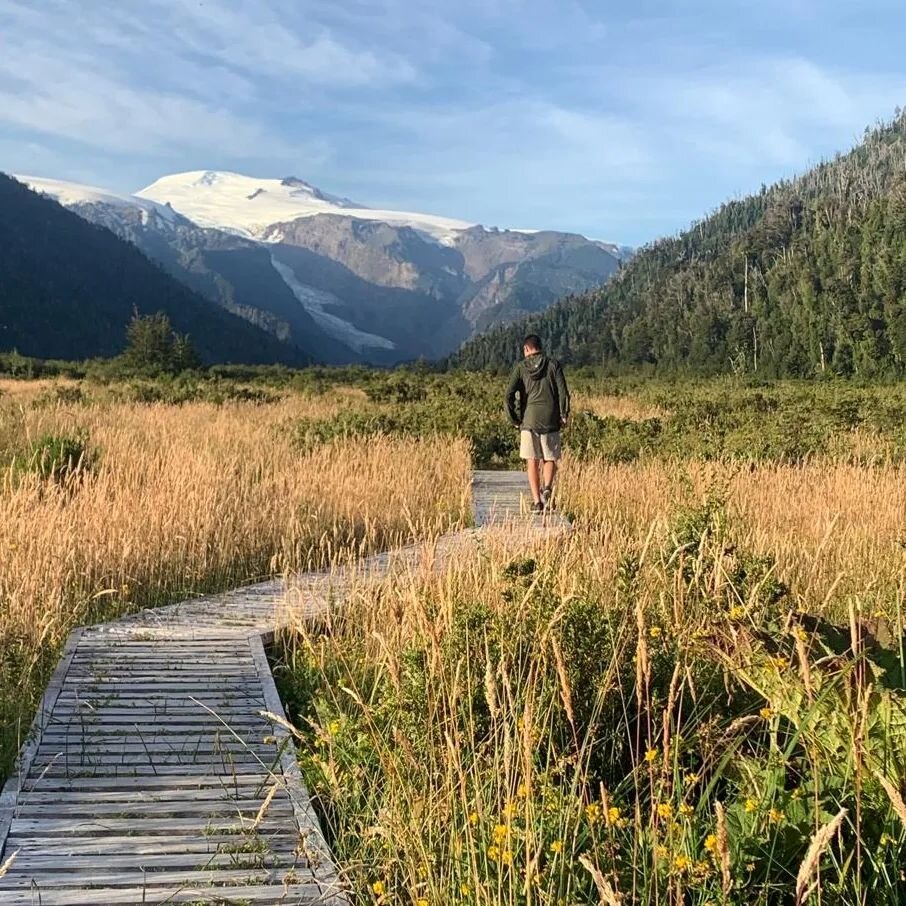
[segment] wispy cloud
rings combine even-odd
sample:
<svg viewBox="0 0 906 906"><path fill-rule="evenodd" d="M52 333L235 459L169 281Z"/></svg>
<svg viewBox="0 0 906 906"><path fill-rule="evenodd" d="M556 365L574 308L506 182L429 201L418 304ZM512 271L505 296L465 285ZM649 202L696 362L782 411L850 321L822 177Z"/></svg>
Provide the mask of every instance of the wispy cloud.
<svg viewBox="0 0 906 906"><path fill-rule="evenodd" d="M635 241L678 227L728 196L798 170L855 140L863 127L906 100L899 8L895 0L867 0L857 9L842 0L795 0L793 7L778 0L641 0L624 10L585 0L420 0L146 0L113 4L97 0L0 0L0 168L35 170L32 161L61 162L53 175L134 188L167 171L212 166L278 175L293 173L374 204L418 207L489 223L556 227Z"/></svg>

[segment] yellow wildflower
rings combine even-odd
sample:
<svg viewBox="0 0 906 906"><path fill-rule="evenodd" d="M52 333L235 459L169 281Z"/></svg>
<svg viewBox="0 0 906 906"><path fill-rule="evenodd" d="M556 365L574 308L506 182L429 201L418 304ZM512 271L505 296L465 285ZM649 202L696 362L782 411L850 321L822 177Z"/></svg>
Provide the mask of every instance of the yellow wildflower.
<svg viewBox="0 0 906 906"><path fill-rule="evenodd" d="M328 725L328 733L333 736L338 734L341 729L341 724L339 720L332 720Z"/></svg>
<svg viewBox="0 0 906 906"><path fill-rule="evenodd" d="M617 824L621 816L621 813L619 807L611 806L608 810L606 819L608 824L611 825Z"/></svg>
<svg viewBox="0 0 906 906"><path fill-rule="evenodd" d="M657 816L665 820L670 819L673 815L673 806L669 803L659 803L657 806Z"/></svg>
<svg viewBox="0 0 906 906"><path fill-rule="evenodd" d="M747 798L744 807L746 812L750 813L755 811L757 807L756 801L750 798Z"/></svg>
<svg viewBox="0 0 906 906"><path fill-rule="evenodd" d="M742 620L745 616L745 612L744 608L738 605L734 605L729 611L728 615L730 620L737 621Z"/></svg>
<svg viewBox="0 0 906 906"><path fill-rule="evenodd" d="M650 638L655 639L659 638L662 633L661 627L657 626L653 626L649 628L649 634Z"/></svg>
<svg viewBox="0 0 906 906"><path fill-rule="evenodd" d="M673 864L674 868L678 871L687 871L691 864L691 860L685 855L679 854L674 857Z"/></svg>
<svg viewBox="0 0 906 906"><path fill-rule="evenodd" d="M550 845L550 851L554 854L560 854L563 849L563 842L559 840L555 840Z"/></svg>
<svg viewBox="0 0 906 906"><path fill-rule="evenodd" d="M503 864L512 865L513 855L512 850L506 849L501 852L501 860Z"/></svg>
<svg viewBox="0 0 906 906"><path fill-rule="evenodd" d="M507 825L502 824L498 824L494 827L493 836L495 843L501 843L506 837L508 833L508 829Z"/></svg>
<svg viewBox="0 0 906 906"><path fill-rule="evenodd" d="M372 890L375 895L380 897L384 895L385 891L385 885L380 879L372 883Z"/></svg>
<svg viewBox="0 0 906 906"><path fill-rule="evenodd" d="M499 847L495 845L490 845L487 851L488 858L492 861L496 861L499 857L500 853Z"/></svg>
<svg viewBox="0 0 906 906"><path fill-rule="evenodd" d="M474 827L477 826L479 819L477 812L473 811L468 815L468 821L470 825Z"/></svg>
<svg viewBox="0 0 906 906"><path fill-rule="evenodd" d="M599 803L590 803L585 808L586 819L593 825L600 817L601 813L601 809Z"/></svg>
<svg viewBox="0 0 906 906"><path fill-rule="evenodd" d="M656 749L651 748L646 751L645 756L645 761L649 763L653 763L657 759L658 753Z"/></svg>
<svg viewBox="0 0 906 906"><path fill-rule="evenodd" d="M698 773L689 773L685 775L685 783L690 786L696 784L700 779Z"/></svg>
<svg viewBox="0 0 906 906"><path fill-rule="evenodd" d="M429 906L429 901L425 898L418 898L416 901L416 906Z"/></svg>
<svg viewBox="0 0 906 906"><path fill-rule="evenodd" d="M524 783L520 783L517 789L517 795L522 798L527 797L528 793L528 786Z"/></svg>
<svg viewBox="0 0 906 906"><path fill-rule="evenodd" d="M717 839L716 835L712 833L707 836L704 842L704 846L705 850L711 853L715 853L717 846Z"/></svg>
<svg viewBox="0 0 906 906"><path fill-rule="evenodd" d="M770 720L774 715L774 711L769 707L762 707L759 713L761 717L765 720Z"/></svg>
<svg viewBox="0 0 906 906"><path fill-rule="evenodd" d="M768 814L769 820L773 823L779 823L783 821L784 815L782 811L772 807Z"/></svg>
<svg viewBox="0 0 906 906"><path fill-rule="evenodd" d="M471 895L471 890L470 885L466 883L462 883L460 886L460 892L462 896L467 897Z"/></svg>
<svg viewBox="0 0 906 906"><path fill-rule="evenodd" d="M692 814L694 810L692 806L685 802L680 804L678 811L680 815L686 817Z"/></svg>

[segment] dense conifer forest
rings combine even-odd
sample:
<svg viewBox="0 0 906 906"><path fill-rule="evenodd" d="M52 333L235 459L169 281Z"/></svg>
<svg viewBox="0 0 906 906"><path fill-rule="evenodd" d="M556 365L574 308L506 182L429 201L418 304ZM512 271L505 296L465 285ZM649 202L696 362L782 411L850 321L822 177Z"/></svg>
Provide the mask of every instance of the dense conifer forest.
<svg viewBox="0 0 906 906"><path fill-rule="evenodd" d="M906 112L898 110L893 120L867 132L855 148L797 178L766 187L745 199L730 201L679 235L658 240L643 248L603 289L563 300L547 312L478 337L450 359L452 365L472 369L505 367L518 353L520 337L528 332L539 332L553 353L574 363L613 367L648 366L667 372L716 373L755 373L765 377L831 375L872 378L906 373Z"/></svg>

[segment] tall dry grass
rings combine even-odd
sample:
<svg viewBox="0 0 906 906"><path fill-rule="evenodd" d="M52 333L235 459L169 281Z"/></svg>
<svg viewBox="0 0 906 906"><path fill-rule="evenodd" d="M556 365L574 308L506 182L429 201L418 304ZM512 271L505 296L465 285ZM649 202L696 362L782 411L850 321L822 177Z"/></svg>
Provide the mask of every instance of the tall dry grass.
<svg viewBox="0 0 906 906"><path fill-rule="evenodd" d="M574 401L574 407L576 411L588 411L601 418L614 418L631 421L644 421L650 419L667 417L667 413L663 408L640 400L632 396L623 395L586 393L576 393Z"/></svg>
<svg viewBox="0 0 906 906"><path fill-rule="evenodd" d="M795 590L804 609L824 612L834 606L837 617L846 611L848 595L868 612L902 608L906 586L906 559L902 550L906 534L906 467L900 465L863 466L827 459L816 459L797 465L767 463L757 466L686 461L613 464L602 462L566 463L559 492L564 506L584 521L605 529L612 524L629 527L640 537L655 528L662 530L674 512L709 497L725 502L734 539L748 550L777 559L777 575Z"/></svg>
<svg viewBox="0 0 906 906"><path fill-rule="evenodd" d="M467 511L469 455L465 443L380 438L337 442L305 452L293 445L293 420L316 411L321 416L338 401L290 396L275 405L139 405L104 402L94 405L22 405L23 390L18 401L0 403L0 439L5 438L8 461L0 478L0 710L3 728L0 768L8 768L62 644L73 626L235 585L284 571L304 569L438 530L459 522ZM29 448L42 437L83 435L89 452L87 466L62 483L41 476L29 467Z"/></svg>
<svg viewBox="0 0 906 906"><path fill-rule="evenodd" d="M286 641L281 675L292 715L308 739L300 758L353 886L363 900L425 904L689 904L900 903L906 893L900 871L906 836L898 810L906 721L896 643L875 650L871 617L883 608L894 625L902 628L903 555L898 545L906 496L900 467L864 468L827 462L753 468L666 462L619 465L566 463L560 502L577 516L570 539L484 536L439 568L427 561L381 582L357 586L328 628L299 625Z"/></svg>

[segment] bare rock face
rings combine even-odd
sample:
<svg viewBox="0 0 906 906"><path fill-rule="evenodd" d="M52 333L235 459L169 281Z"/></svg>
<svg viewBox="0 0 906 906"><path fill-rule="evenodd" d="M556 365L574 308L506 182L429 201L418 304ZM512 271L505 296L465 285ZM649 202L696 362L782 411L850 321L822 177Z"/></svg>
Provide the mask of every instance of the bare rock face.
<svg viewBox="0 0 906 906"><path fill-rule="evenodd" d="M476 332L497 323L545 309L558 298L601 285L620 268L620 250L575 235L548 231L533 233L470 228L440 242L415 229L333 214L321 214L271 226L264 239L275 241L274 254L306 282L343 299L346 318L356 325L369 324L411 355L440 356L450 352ZM342 267L340 273L326 262ZM413 302L422 310L413 312ZM423 333L414 325L423 324Z"/></svg>

